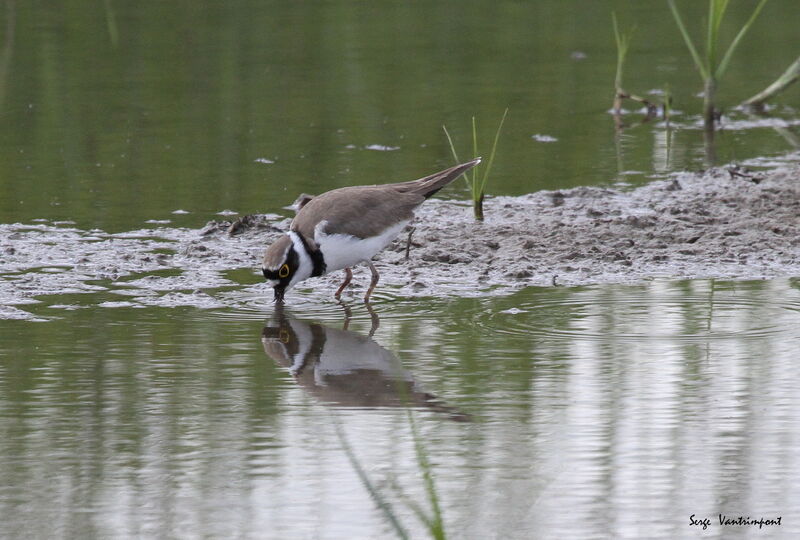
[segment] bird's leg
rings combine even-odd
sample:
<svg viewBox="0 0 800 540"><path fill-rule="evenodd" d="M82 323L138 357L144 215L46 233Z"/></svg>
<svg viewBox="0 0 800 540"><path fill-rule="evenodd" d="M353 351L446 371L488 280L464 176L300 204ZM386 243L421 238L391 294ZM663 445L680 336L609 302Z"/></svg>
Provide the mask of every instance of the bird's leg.
<svg viewBox="0 0 800 540"><path fill-rule="evenodd" d="M335 294L335 298L338 300L346 287L350 284L352 277L352 272L349 267L344 269L346 274L344 282L340 286Z"/></svg>
<svg viewBox="0 0 800 540"><path fill-rule="evenodd" d="M410 227L409 233L408 235L406 248L405 253L405 260L408 260L410 255L411 242L412 236L416 229L415 227Z"/></svg>
<svg viewBox="0 0 800 540"><path fill-rule="evenodd" d="M369 337L373 337L378 328L380 324L380 320L378 314L375 312L370 303L367 302L365 305L368 312L369 312L371 319L371 328L368 335Z"/></svg>
<svg viewBox="0 0 800 540"><path fill-rule="evenodd" d="M343 306L345 317L343 325L342 330L347 331L349 327L350 322L352 318L352 311L349 305L342 301L338 302Z"/></svg>
<svg viewBox="0 0 800 540"><path fill-rule="evenodd" d="M367 265L368 265L372 274L372 277L370 285L365 295L364 300L365 303L368 303L371 295L373 291L379 280L379 274L377 270L371 261L367 261Z"/></svg>

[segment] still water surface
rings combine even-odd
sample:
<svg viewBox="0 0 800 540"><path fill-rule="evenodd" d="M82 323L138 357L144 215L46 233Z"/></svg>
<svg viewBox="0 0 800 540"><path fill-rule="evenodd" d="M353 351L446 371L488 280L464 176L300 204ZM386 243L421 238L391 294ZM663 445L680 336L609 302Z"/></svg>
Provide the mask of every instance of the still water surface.
<svg viewBox="0 0 800 540"><path fill-rule="evenodd" d="M229 291L237 300L215 309L133 307L108 292L46 294L19 308L36 315L33 320L0 320L0 538L383 538L395 535L348 459L347 446L412 538L426 537L409 501L429 508L404 401L414 401L414 417L433 468L447 532L451 538L788 538L800 536L800 369L800 286L796 277L763 282L655 281L640 285L527 289L506 297L405 300L381 290L372 315L354 303L351 322L342 306L322 301L297 304L279 318L263 296L248 302L252 272ZM441 125L447 124L463 156L470 153L470 118L475 115L486 146L505 107L510 108L489 190L498 196L583 185L642 184L655 175L716 163L783 160L797 145L798 92L783 95L767 121L732 112L717 135L713 158L697 126L700 82L664 2L549 0L533 2L74 2L0 1L0 223L67 220L82 230L130 231L153 225L200 228L218 212L279 212L301 192L316 193L339 186L416 178L452 163ZM766 86L795 59L800 46L794 0L772 0L744 41L719 89L725 110ZM614 9L625 28L637 25L626 71L626 88L642 94L670 88L678 111L670 128L654 121L616 133L609 115L616 56L609 20ZM758 531L717 525L717 514L783 518L783 525ZM727 43L749 14L752 2L733 2L722 37ZM702 28L704 2L679 2L694 32ZM689 525L692 514L713 521L705 533ZM455 185L442 195L465 199L465 186Z"/></svg>
<svg viewBox="0 0 800 540"><path fill-rule="evenodd" d="M799 401L800 285L795 279L766 282L657 281L646 285L529 289L504 298L439 301L383 301L373 306L379 326L362 305L351 305L351 320L336 303L277 313L150 308L76 309L46 323L7 321L0 330L0 516L5 537L132 537L373 538L393 535L348 460L343 444L349 444L364 471L388 500L413 538L425 533L406 500L427 504L403 401L413 400L422 441L432 461L447 530L453 538L680 538L700 536L689 525L689 516L746 515L783 518L783 525L762 535L787 538L800 533ZM747 537L746 531L712 525L705 538Z"/></svg>
<svg viewBox="0 0 800 540"><path fill-rule="evenodd" d="M462 156L471 154L471 117L476 115L481 153L485 155L503 110L509 107L489 194L519 195L538 190L622 182L640 185L651 175L708 166L702 131L696 129L702 85L665 1L625 2L598 0L383 2L188 2L71 2L0 1L0 46L0 206L3 223L41 218L74 220L82 228L98 227L113 232L135 229L148 219L173 219L176 208L192 212L194 226L225 208L244 213L278 211L301 192L314 193L347 185L414 179L453 163L441 125L446 124ZM748 117L731 109L772 82L796 57L800 47L795 0L771 0L739 49L719 87L720 105L733 114L716 138L717 163L780 156L799 147L796 121L800 93L787 91L771 114L779 124L747 124ZM670 129L655 121L616 134L610 115L616 57L611 24L611 10L616 10L623 29L637 26L626 66L626 89L656 99L668 86L676 111ZM726 45L750 14L751 2L732 2L720 39ZM679 2L692 31L699 37L706 13L705 2ZM442 195L463 198L467 190L461 184ZM638 113L625 120L637 124Z"/></svg>

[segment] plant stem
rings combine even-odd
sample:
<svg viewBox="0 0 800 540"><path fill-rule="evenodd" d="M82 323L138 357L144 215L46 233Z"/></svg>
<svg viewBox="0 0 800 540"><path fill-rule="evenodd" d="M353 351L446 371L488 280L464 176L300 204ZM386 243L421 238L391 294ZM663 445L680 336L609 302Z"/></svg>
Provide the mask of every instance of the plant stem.
<svg viewBox="0 0 800 540"><path fill-rule="evenodd" d="M614 108L615 114L620 114L621 104L621 94L624 94L622 82L623 78L624 65L630 41L630 35L620 33L617 20L616 13L612 11L612 19L616 45L617 47L617 62L615 80L615 91Z"/></svg>
<svg viewBox="0 0 800 540"><path fill-rule="evenodd" d="M471 186L472 190L472 197L474 204L477 204L478 193L477 174L477 166L472 171L472 182ZM478 156L477 143L477 139L476 120L474 116L472 118L472 126L473 148L473 156Z"/></svg>
<svg viewBox="0 0 800 540"><path fill-rule="evenodd" d="M473 204L474 216L476 220L483 221L484 219L483 205L485 194L481 193L478 198L473 200Z"/></svg>
<svg viewBox="0 0 800 540"><path fill-rule="evenodd" d="M710 76L705 80L704 91L704 102L703 113L706 130L713 130L716 117L716 113L714 105L715 101L716 83L714 76Z"/></svg>

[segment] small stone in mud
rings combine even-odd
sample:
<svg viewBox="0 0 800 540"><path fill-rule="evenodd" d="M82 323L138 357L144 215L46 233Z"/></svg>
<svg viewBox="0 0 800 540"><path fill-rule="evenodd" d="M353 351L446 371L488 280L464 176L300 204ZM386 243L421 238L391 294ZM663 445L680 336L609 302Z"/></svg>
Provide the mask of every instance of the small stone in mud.
<svg viewBox="0 0 800 540"><path fill-rule="evenodd" d="M205 226L200 232L199 235L206 236L213 233L218 232L222 224L219 222L213 220L208 222ZM222 222L227 223L228 222Z"/></svg>
<svg viewBox="0 0 800 540"><path fill-rule="evenodd" d="M239 234L252 229L273 229L274 227L260 215L248 214L237 219L227 227L227 233L231 236Z"/></svg>
<svg viewBox="0 0 800 540"><path fill-rule="evenodd" d="M650 227L655 225L655 218L650 216L646 217L634 216L628 216L625 221L629 225L636 228L641 228Z"/></svg>
<svg viewBox="0 0 800 540"><path fill-rule="evenodd" d="M514 270L510 272L506 273L506 277L516 278L517 279L521 279L528 278L532 276L532 274L529 270L525 269L520 269L518 270Z"/></svg>

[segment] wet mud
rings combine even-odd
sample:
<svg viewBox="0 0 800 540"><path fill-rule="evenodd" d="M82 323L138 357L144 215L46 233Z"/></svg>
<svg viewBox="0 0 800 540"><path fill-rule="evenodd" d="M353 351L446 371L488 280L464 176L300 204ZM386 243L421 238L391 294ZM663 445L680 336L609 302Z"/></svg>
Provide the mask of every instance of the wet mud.
<svg viewBox="0 0 800 540"><path fill-rule="evenodd" d="M606 283L632 283L657 278L765 279L780 276L800 276L800 168L793 166L755 174L736 169L714 169L702 174L680 173L632 190L589 187L531 193L525 196L488 198L485 203L486 222L475 222L469 203L431 199L418 210L413 233L406 231L375 259L382 278L374 298L502 294L524 286L554 286ZM0 224L0 318L47 319L29 307L43 302L53 309L160 305L217 308L246 304L267 306L272 296L259 274L260 259L266 246L288 228L291 216L257 215L207 223L198 229L159 227L114 234L40 221L27 224ZM300 300L331 301L342 272L305 281L287 295L287 303ZM358 268L347 297L358 300L369 281L369 270Z"/></svg>

